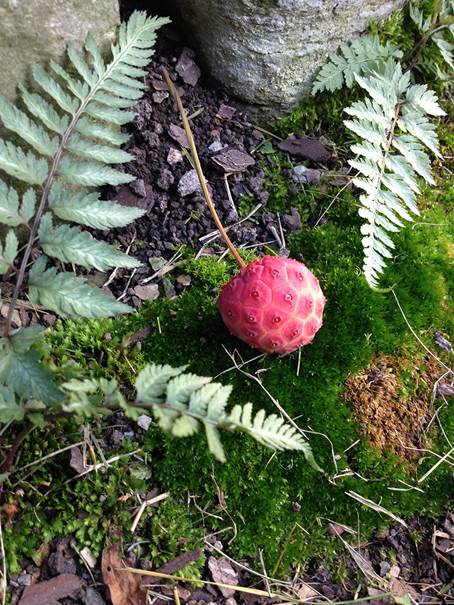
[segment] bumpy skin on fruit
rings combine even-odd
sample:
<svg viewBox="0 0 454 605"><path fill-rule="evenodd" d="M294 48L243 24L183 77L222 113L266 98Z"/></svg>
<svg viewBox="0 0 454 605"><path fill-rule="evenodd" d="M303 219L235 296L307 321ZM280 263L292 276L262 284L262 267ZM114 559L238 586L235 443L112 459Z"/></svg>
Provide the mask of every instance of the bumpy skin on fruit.
<svg viewBox="0 0 454 605"><path fill-rule="evenodd" d="M223 287L218 300L218 304L222 318L231 333L253 347L265 353L287 354L311 342L322 325L323 310L326 300L315 276L304 264L295 260L281 257L265 256L252 262Z"/></svg>

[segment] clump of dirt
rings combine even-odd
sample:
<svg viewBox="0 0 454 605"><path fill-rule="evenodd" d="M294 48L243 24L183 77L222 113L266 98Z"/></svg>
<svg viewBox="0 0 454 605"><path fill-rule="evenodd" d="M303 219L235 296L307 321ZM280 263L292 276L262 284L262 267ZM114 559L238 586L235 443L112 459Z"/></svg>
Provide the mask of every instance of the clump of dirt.
<svg viewBox="0 0 454 605"><path fill-rule="evenodd" d="M414 363L410 370L412 380L418 385L415 392L411 397L406 394L401 374L404 369L408 371L408 362L403 359L380 355L363 371L348 378L344 398L353 405L363 432L369 439L372 445L382 450L390 451L402 458L414 462L420 457L419 449L427 445L427 436L424 431L433 413L430 395L430 391L438 376L439 369L433 361L426 361L422 368Z"/></svg>

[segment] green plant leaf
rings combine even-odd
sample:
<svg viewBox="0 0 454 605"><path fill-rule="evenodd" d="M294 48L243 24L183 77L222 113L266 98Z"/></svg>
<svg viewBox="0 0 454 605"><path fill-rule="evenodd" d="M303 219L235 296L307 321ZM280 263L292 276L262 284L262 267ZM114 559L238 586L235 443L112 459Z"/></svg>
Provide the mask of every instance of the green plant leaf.
<svg viewBox="0 0 454 605"><path fill-rule="evenodd" d="M15 133L40 153L47 156L54 156L58 147L58 142L56 138L50 139L46 131L40 126L36 124L23 112L18 109L4 97L0 94L0 116L5 127Z"/></svg>
<svg viewBox="0 0 454 605"><path fill-rule="evenodd" d="M49 205L55 215L61 219L73 222L93 228L103 230L121 227L124 227L145 214L145 210L139 208L124 206L116 202L104 201L100 200L98 192L87 193L83 192L71 192L68 190L63 191L61 187L54 184L49 197Z"/></svg>
<svg viewBox="0 0 454 605"><path fill-rule="evenodd" d="M76 276L72 273L66 272L59 272L53 267L46 269L46 257L40 257L32 267L29 278L30 289L29 294L31 300L36 304L41 305L64 317L98 318L133 312L132 308L115 300L96 287L88 283L85 278Z"/></svg>
<svg viewBox="0 0 454 605"><path fill-rule="evenodd" d="M121 145L127 142L130 138L128 134L122 133L119 129L115 129L96 122L94 122L86 118L80 118L77 124L76 129L78 132L86 136L96 138L115 145Z"/></svg>
<svg viewBox="0 0 454 605"><path fill-rule="evenodd" d="M74 114L77 110L79 106L79 102L75 99L66 93L59 83L54 80L41 66L35 64L32 67L32 74L34 79L50 97L51 96L64 111L70 114Z"/></svg>
<svg viewBox="0 0 454 605"><path fill-rule="evenodd" d="M19 421L23 420L25 414L24 409L17 404L14 392L9 388L0 384L0 423L6 423L12 421ZM9 475L0 475L0 484L3 476L5 478Z"/></svg>
<svg viewBox="0 0 454 605"><path fill-rule="evenodd" d="M14 332L10 340L11 346L13 351L18 354L22 354L28 352L32 347L38 337L44 332L44 328L38 325L30 326L29 327L21 328Z"/></svg>
<svg viewBox="0 0 454 605"><path fill-rule="evenodd" d="M136 177L126 173L121 172L110 167L96 162L88 162L77 161L64 157L60 163L59 170L59 174L65 178L69 183L89 187L108 185L117 185L132 182Z"/></svg>
<svg viewBox="0 0 454 605"><path fill-rule="evenodd" d="M0 140L0 168L11 176L27 183L34 185L39 185L43 183L47 177L48 173L48 163L43 159L38 159L33 153L29 152L25 153L21 148L14 145L11 142Z"/></svg>
<svg viewBox="0 0 454 605"><path fill-rule="evenodd" d="M80 157L88 159L92 159L109 164L125 163L134 160L134 156L120 149L113 147L97 144L92 141L82 138L76 133L70 137L67 147L72 153Z"/></svg>
<svg viewBox="0 0 454 605"><path fill-rule="evenodd" d="M63 262L72 263L89 268L94 268L100 271L105 271L114 267L123 267L132 268L141 266L140 262L106 243L95 239L90 233L81 230L77 227L72 227L68 225L61 225L53 228L51 213L46 213L41 220L38 232L40 244L45 254L58 259Z"/></svg>
<svg viewBox="0 0 454 605"><path fill-rule="evenodd" d="M37 399L47 403L61 400L61 394L55 385L51 374L42 363L40 356L37 352L31 349L24 353L17 353L10 344L3 340L0 349L2 353L0 361L0 384L6 385L21 397Z"/></svg>
<svg viewBox="0 0 454 605"><path fill-rule="evenodd" d="M37 117L49 129L59 134L63 134L69 125L69 120L67 116L59 116L52 105L46 101L43 97L36 93L30 93L19 83L19 88L22 94L22 98L27 108L33 116Z"/></svg>
<svg viewBox="0 0 454 605"><path fill-rule="evenodd" d="M90 88L86 83L74 78L67 73L59 64L52 60L50 60L49 64L52 70L65 81L70 91L83 102L85 101L90 92Z"/></svg>
<svg viewBox="0 0 454 605"><path fill-rule="evenodd" d="M136 382L137 397L141 401L152 404L160 401L166 391L168 381L172 378L178 376L185 370L187 366L182 366L175 368L168 365L147 365L144 369L140 371L137 377Z"/></svg>
<svg viewBox="0 0 454 605"><path fill-rule="evenodd" d="M0 240L0 274L5 273L13 264L18 252L18 240L13 230L9 230L6 235L4 245L2 245Z"/></svg>

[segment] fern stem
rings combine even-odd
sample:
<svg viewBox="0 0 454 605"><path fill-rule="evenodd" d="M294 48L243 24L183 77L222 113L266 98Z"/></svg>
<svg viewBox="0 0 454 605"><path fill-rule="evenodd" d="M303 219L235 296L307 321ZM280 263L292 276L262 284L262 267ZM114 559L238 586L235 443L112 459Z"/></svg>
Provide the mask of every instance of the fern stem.
<svg viewBox="0 0 454 605"><path fill-rule="evenodd" d="M30 232L28 240L20 267L18 276L9 308L5 326L4 335L7 339L10 335L12 319L13 315L25 276L27 265L32 251L33 243L37 233L40 221L45 208L50 190L68 141L76 126L79 119L84 112L88 104L92 101L95 94L102 86L106 80L110 78L112 73L122 61L124 57L136 43L135 36L122 49L107 67L105 72L93 86L73 116L70 123L61 138L60 144L53 158L51 167L45 184L43 188L40 200Z"/></svg>
<svg viewBox="0 0 454 605"><path fill-rule="evenodd" d="M205 199L218 229L227 246L237 262L243 268L246 264L241 257L227 234L218 215L207 186L206 180L204 176L194 139L187 116L179 95L166 69L162 67L162 72L168 87L178 107L185 131L190 147L195 167Z"/></svg>

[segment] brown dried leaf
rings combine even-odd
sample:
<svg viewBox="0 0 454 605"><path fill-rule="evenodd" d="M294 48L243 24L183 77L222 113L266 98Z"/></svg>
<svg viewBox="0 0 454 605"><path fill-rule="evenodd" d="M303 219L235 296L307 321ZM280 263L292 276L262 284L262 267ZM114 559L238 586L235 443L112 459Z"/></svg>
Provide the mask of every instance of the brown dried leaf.
<svg viewBox="0 0 454 605"><path fill-rule="evenodd" d="M319 593L310 587L308 584L302 583L302 584L297 586L295 590L295 592L299 600L303 601L307 601L319 595Z"/></svg>
<svg viewBox="0 0 454 605"><path fill-rule="evenodd" d="M223 104L221 104L216 115L216 117L227 120L232 118L236 112L236 108Z"/></svg>
<svg viewBox="0 0 454 605"><path fill-rule="evenodd" d="M148 285L139 285L133 288L134 293L140 300L145 301L147 300L152 301L159 297L159 286L156 284L150 284Z"/></svg>
<svg viewBox="0 0 454 605"><path fill-rule="evenodd" d="M243 172L250 166L255 164L255 160L248 154L239 150L230 148L217 154L217 155L212 156L212 160L223 169L226 173Z"/></svg>
<svg viewBox="0 0 454 605"><path fill-rule="evenodd" d="M82 452L78 446L73 446L70 451L70 467L74 470L79 474L83 473L86 469Z"/></svg>
<svg viewBox="0 0 454 605"><path fill-rule="evenodd" d="M117 543L105 549L102 554L102 560L101 565L103 581L109 589L110 597L112 605L146 605L147 597L147 591L142 585L142 581L141 576L125 570L125 565L121 558L119 551L119 544Z"/></svg>
<svg viewBox="0 0 454 605"><path fill-rule="evenodd" d="M197 65L194 60L194 52L188 48L184 48L180 56L175 68L177 72L186 84L192 86L196 85L201 75L201 70Z"/></svg>
<svg viewBox="0 0 454 605"><path fill-rule="evenodd" d="M278 143L278 148L292 155L316 162L325 162L332 158L332 153L323 145L319 139L290 137L285 140Z"/></svg>
<svg viewBox="0 0 454 605"><path fill-rule="evenodd" d="M26 587L23 593L18 605L58 605L59 600L70 596L75 595L79 592L83 585L82 579L73 574L61 574L49 580L37 583Z"/></svg>
<svg viewBox="0 0 454 605"><path fill-rule="evenodd" d="M169 127L168 132L169 136L176 141L183 147L189 149L190 147L186 134L184 129L172 123Z"/></svg>
<svg viewBox="0 0 454 605"><path fill-rule="evenodd" d="M411 586L401 579L393 578L392 577L389 588L393 595L399 597L404 597L408 595L414 600L418 602L419 597L419 593Z"/></svg>
<svg viewBox="0 0 454 605"><path fill-rule="evenodd" d="M448 397L453 397L454 395L454 386L446 383L440 383L438 386L437 391L438 395Z"/></svg>
<svg viewBox="0 0 454 605"><path fill-rule="evenodd" d="M217 559L213 557L209 557L208 562L208 567L215 582L219 584L226 584L235 586L238 581L238 575L231 565L228 559L224 557ZM233 597L235 590L222 587L218 587L220 591L225 598Z"/></svg>
<svg viewBox="0 0 454 605"><path fill-rule="evenodd" d="M141 329L136 332L130 336L128 338L126 342L126 346L132 346L143 341L146 337L150 335L152 330L150 326Z"/></svg>

